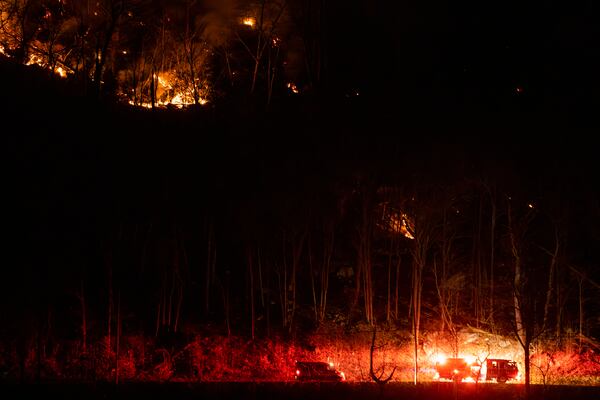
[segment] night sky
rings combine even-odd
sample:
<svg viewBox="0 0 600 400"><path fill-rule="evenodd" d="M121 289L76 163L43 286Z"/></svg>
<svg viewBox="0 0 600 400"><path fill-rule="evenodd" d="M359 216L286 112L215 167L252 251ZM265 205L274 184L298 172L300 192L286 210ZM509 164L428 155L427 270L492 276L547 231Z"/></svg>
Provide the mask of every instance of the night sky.
<svg viewBox="0 0 600 400"><path fill-rule="evenodd" d="M421 107L435 107L442 110L455 104L489 107L493 109L526 105L533 108L567 109L574 110L581 108L591 112L591 102L597 98L598 80L594 71L598 65L598 46L593 38L599 34L592 17L598 11L593 2L507 2L497 3L432 1L428 2L344 2L345 6L332 6L331 15L342 16L330 30L333 61L346 80L358 80L357 84L375 91L394 89L407 105L417 103Z"/></svg>

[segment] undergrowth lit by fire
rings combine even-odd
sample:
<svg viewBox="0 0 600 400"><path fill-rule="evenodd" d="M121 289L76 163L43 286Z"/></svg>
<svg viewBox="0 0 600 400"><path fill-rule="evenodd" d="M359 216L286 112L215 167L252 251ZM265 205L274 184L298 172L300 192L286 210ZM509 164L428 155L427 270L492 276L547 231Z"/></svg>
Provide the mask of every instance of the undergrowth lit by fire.
<svg viewBox="0 0 600 400"><path fill-rule="evenodd" d="M342 373L346 382L366 382L371 380L369 375L371 331L356 332L350 335L336 328L304 338L314 347L309 350L305 346L279 338L261 339L252 341L239 336L205 335L191 335L190 339L173 348L156 338L137 335L122 336L118 355L106 336L82 349L76 342L63 342L61 347L50 347L43 356L42 379L93 379L113 381L118 378L120 382L135 381L225 382L262 381L293 381L296 373L294 363L298 360L325 361ZM573 342L566 349L535 352L532 358L532 382L542 384L600 385L599 355L593 352L578 353L577 344ZM516 379L508 380L508 384L523 384L523 365L522 352L517 341L478 330L466 329L460 333L460 351L458 355L473 364L482 363L493 357L517 361L519 372ZM378 348L373 357L375 372L389 372L396 367L392 382L412 382L414 372L411 338L397 333L380 331L377 340ZM437 333L424 336L420 363L419 382L437 381L436 364L452 355L448 338ZM14 365L19 357L18 350L4 347L0 349L0 365L9 379L18 378L19 372ZM25 380L33 379L39 366L36 353L32 348L23 359ZM462 383L486 383L484 371L478 378L470 377L463 379ZM118 362L118 371L108 367Z"/></svg>
<svg viewBox="0 0 600 400"><path fill-rule="evenodd" d="M22 64L39 66L61 77L80 81L85 90L115 96L130 105L149 108L171 106L181 108L193 105L203 105L235 88L252 92L262 92L270 102L275 91L285 92L286 86L284 65L288 65L282 39L290 29L290 21L285 2L276 1L256 2L249 1L160 3L143 0L96 0L92 1L66 0L0 0L0 54Z"/></svg>

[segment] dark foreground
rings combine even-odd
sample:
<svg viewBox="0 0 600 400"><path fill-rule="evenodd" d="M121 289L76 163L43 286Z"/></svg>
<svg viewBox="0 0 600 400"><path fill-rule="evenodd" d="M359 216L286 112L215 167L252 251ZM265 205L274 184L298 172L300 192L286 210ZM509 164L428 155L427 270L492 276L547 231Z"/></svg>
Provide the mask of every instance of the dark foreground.
<svg viewBox="0 0 600 400"><path fill-rule="evenodd" d="M124 384L120 385L96 384L51 384L29 385L6 384L0 385L0 397L4 399L46 399L50 398L91 400L98 399L131 399L135 398L152 399L241 399L245 400L260 399L305 399L310 400L325 399L329 400L342 399L354 400L365 399L399 399L403 400L418 399L428 400L443 399L471 399L500 400L521 399L525 398L524 387L520 385L474 384L431 383L414 386L406 383L392 383L382 387L369 383L206 383L199 384L169 383L167 384ZM600 399L600 387L566 386L534 386L531 389L530 399L549 400L559 399L580 400L584 399L595 400Z"/></svg>

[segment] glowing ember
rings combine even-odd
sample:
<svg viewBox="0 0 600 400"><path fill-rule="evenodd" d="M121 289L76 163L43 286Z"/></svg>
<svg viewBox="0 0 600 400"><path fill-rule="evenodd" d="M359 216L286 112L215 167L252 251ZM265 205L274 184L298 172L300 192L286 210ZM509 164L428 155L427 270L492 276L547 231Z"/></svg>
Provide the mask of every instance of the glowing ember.
<svg viewBox="0 0 600 400"><path fill-rule="evenodd" d="M35 64L41 66L44 64L42 59L38 56L34 54L32 54L29 56L29 60L24 64L27 65L27 66Z"/></svg>
<svg viewBox="0 0 600 400"><path fill-rule="evenodd" d="M299 89L297 87L294 83L291 82L287 84L287 87L292 93L297 94L299 93Z"/></svg>
<svg viewBox="0 0 600 400"><path fill-rule="evenodd" d="M55 73L56 73L62 78L66 78L67 74L67 72L60 66L56 68Z"/></svg>
<svg viewBox="0 0 600 400"><path fill-rule="evenodd" d="M242 19L242 24L248 26L252 28L254 28L256 21L254 17L246 17Z"/></svg>

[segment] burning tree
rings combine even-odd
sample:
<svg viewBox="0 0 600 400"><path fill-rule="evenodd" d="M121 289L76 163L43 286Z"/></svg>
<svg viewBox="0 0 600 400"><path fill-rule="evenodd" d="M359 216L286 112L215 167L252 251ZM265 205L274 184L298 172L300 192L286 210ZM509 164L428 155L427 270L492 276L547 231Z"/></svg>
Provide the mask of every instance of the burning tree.
<svg viewBox="0 0 600 400"><path fill-rule="evenodd" d="M26 63L29 58L29 50L31 42L35 37L38 30L36 22L42 13L41 2L36 0L2 0L0 3L0 27L2 35L1 42L4 52L14 57L17 62L22 63Z"/></svg>
<svg viewBox="0 0 600 400"><path fill-rule="evenodd" d="M268 105L276 93L300 92L297 85L284 80L288 62L293 65L292 69L304 64L301 59L289 57L291 45L298 47L298 43L289 39L296 29L286 0L269 0L243 2L238 0L218 1L196 1L186 0L164 3L147 0L113 0L64 2L59 0L0 0L0 51L22 64L37 64L65 78L69 74L75 75L83 84L84 91L91 87L95 96L116 95L130 104L149 108L173 104L178 107L204 104L215 95L225 96L235 90L256 93L259 88ZM229 82L227 87L220 86L223 81Z"/></svg>

